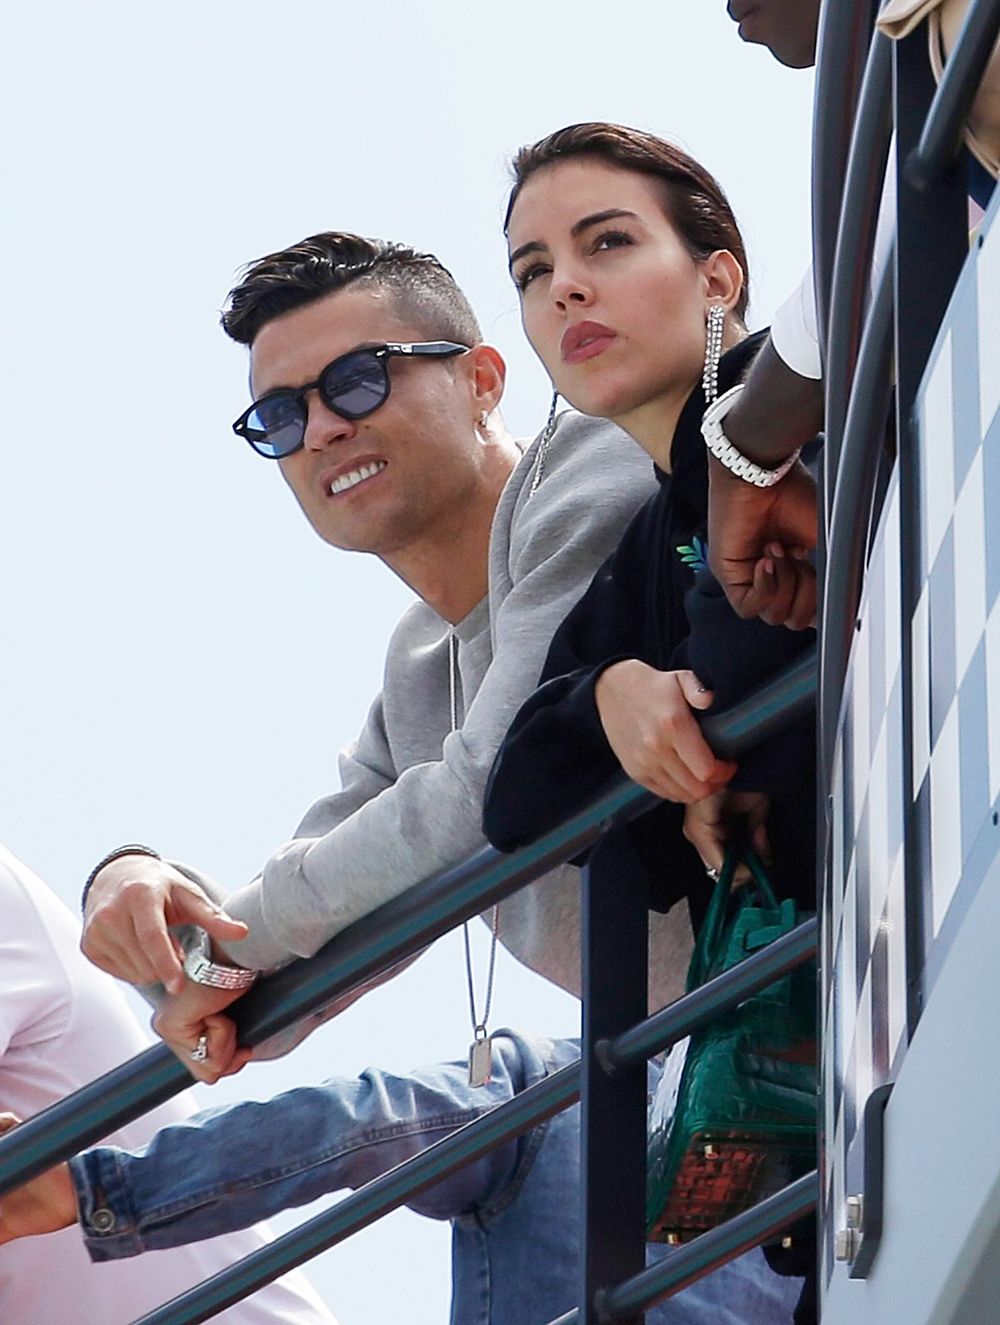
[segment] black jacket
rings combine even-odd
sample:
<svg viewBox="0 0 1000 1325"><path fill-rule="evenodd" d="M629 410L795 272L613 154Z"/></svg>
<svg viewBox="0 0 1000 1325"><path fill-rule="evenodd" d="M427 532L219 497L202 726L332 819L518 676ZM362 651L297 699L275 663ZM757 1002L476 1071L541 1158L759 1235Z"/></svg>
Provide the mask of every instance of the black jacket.
<svg viewBox="0 0 1000 1325"><path fill-rule="evenodd" d="M635 657L662 671L690 667L715 694L714 709L723 710L784 667L815 640L813 634L738 619L706 566L707 460L699 424L706 402L699 386L682 411L671 450L672 475L655 469L660 489L636 514L621 542L554 636L538 689L520 709L497 755L485 795L484 829L493 845L508 851L554 828L598 794L620 767L603 732L593 694L597 678L612 662ZM774 737L742 760L733 787L771 792L773 799L769 824L778 890L814 908L814 738L811 718ZM703 865L681 833L684 807L666 802L631 825L629 831L651 877L650 905L663 910L686 895L697 922L708 891ZM740 381L766 333L758 333L728 352L720 362L719 392Z"/></svg>

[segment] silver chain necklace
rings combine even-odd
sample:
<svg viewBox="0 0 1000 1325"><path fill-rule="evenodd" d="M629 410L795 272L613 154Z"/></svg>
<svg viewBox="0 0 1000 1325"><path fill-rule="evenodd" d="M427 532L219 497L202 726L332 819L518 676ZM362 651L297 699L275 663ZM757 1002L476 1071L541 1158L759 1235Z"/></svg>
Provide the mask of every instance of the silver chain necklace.
<svg viewBox="0 0 1000 1325"><path fill-rule="evenodd" d="M463 933L470 1016L474 1037L469 1052L469 1083L474 1089L485 1085L491 1080L492 1060L492 1043L487 1028L492 1000L499 926L499 904L493 906L491 946L482 1019L477 1016L469 927L469 921L463 923ZM451 733L458 730L457 695L457 638L452 632L449 636L449 684Z"/></svg>

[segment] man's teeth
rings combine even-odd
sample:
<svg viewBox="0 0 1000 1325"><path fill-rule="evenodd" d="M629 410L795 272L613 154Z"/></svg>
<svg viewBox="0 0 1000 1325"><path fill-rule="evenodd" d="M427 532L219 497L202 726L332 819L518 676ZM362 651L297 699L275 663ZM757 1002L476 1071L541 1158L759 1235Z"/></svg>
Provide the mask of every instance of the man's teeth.
<svg viewBox="0 0 1000 1325"><path fill-rule="evenodd" d="M336 495L351 488L366 479L375 475L385 467L386 461L377 461L361 467L356 470L341 475L334 479L330 486L330 495Z"/></svg>

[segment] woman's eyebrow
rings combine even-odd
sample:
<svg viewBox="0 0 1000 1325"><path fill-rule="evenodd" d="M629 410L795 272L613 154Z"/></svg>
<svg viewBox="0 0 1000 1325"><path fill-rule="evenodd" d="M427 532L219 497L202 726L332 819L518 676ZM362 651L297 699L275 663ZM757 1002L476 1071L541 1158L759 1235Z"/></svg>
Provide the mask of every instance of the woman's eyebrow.
<svg viewBox="0 0 1000 1325"><path fill-rule="evenodd" d="M587 229L612 219L625 217L638 220L635 213L626 209L612 208L586 216L575 223L571 228L570 233L573 238L577 237ZM538 241L531 241L516 249L510 256L508 266L512 267L515 262L529 253L543 251L546 246Z"/></svg>
<svg viewBox="0 0 1000 1325"><path fill-rule="evenodd" d="M626 217L636 219L636 214L626 209L612 208L584 217L573 225L570 232L573 237L578 237L582 232L591 227L616 218Z"/></svg>
<svg viewBox="0 0 1000 1325"><path fill-rule="evenodd" d="M508 266L510 269L516 261L529 253L543 251L544 245L538 241L531 241L516 249L509 257Z"/></svg>

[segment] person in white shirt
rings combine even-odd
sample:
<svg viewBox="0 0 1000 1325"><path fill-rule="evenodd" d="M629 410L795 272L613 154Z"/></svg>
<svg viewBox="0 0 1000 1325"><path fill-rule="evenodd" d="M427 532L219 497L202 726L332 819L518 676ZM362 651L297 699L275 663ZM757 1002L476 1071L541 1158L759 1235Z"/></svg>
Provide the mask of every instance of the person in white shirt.
<svg viewBox="0 0 1000 1325"><path fill-rule="evenodd" d="M28 1118L148 1047L149 1041L115 982L88 962L79 950L80 923L37 875L0 846L0 1100L20 1115ZM191 1245L155 1252L142 1259L93 1264L75 1228L0 1246L0 1322L10 1325L125 1325L261 1247L272 1237L264 1224ZM335 1319L300 1271L294 1271L219 1315L221 1325L336 1325ZM131 1148L144 1144L163 1126L188 1118L198 1107L186 1092L111 1135L110 1143Z"/></svg>

